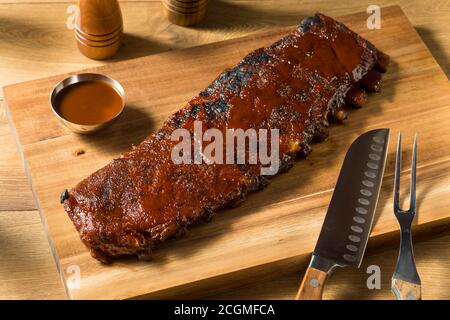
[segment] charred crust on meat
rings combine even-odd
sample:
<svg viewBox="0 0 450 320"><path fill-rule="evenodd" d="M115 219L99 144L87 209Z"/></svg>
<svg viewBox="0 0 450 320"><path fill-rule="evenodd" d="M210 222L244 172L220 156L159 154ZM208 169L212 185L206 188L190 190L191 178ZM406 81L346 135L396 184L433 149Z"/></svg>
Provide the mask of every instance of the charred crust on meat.
<svg viewBox="0 0 450 320"><path fill-rule="evenodd" d="M69 193L67 189L66 189L61 193L60 198L60 202L61 204L64 203L65 200L69 199Z"/></svg>
<svg viewBox="0 0 450 320"><path fill-rule="evenodd" d="M209 208L205 208L202 215L201 216L202 221L207 223L212 221L216 213L215 211Z"/></svg>
<svg viewBox="0 0 450 320"><path fill-rule="evenodd" d="M104 264L111 264L112 260L108 255L103 252L106 252L98 249L92 248L91 247L90 252L91 256L99 261Z"/></svg>
<svg viewBox="0 0 450 320"><path fill-rule="evenodd" d="M228 115L229 106L226 101L222 99L218 99L218 100L211 102L205 102L204 107L205 111L207 120L213 120L217 118L227 119Z"/></svg>
<svg viewBox="0 0 450 320"><path fill-rule="evenodd" d="M256 66L267 62L271 59L270 55L263 51L263 47L245 57L237 66L228 70L224 72L209 86L204 90L199 93L199 96L204 97L208 97L212 96L215 91L219 88L234 94L239 94L243 86L245 85L256 70Z"/></svg>
<svg viewBox="0 0 450 320"><path fill-rule="evenodd" d="M314 141L316 142L320 142L324 141L328 138L329 134L329 130L328 126L327 126L320 124L318 125L317 125L315 130L314 133Z"/></svg>
<svg viewBox="0 0 450 320"><path fill-rule="evenodd" d="M189 111L188 112L188 113L190 117L195 118L198 113L200 112L201 108L201 106L199 105L191 105L191 107Z"/></svg>
<svg viewBox="0 0 450 320"><path fill-rule="evenodd" d="M181 128L182 124L184 123L184 119L180 117L174 117L172 120L172 122L175 128Z"/></svg>
<svg viewBox="0 0 450 320"><path fill-rule="evenodd" d="M278 173L282 173L286 172L293 167L295 159L291 156L286 154L285 156L284 154L281 160L281 164Z"/></svg>
<svg viewBox="0 0 450 320"><path fill-rule="evenodd" d="M257 52L249 54L239 63L243 65L246 64L260 64L267 63L271 58L271 56L265 52L264 53L263 48L259 49Z"/></svg>
<svg viewBox="0 0 450 320"><path fill-rule="evenodd" d="M139 260L144 261L149 261L153 260L153 252L150 247L145 250L139 251L137 254Z"/></svg>
<svg viewBox="0 0 450 320"><path fill-rule="evenodd" d="M199 96L202 97L208 97L212 95L214 91L213 87L211 86L208 87L204 90L199 93Z"/></svg>
<svg viewBox="0 0 450 320"><path fill-rule="evenodd" d="M206 89L206 92L202 92L202 96L211 96L210 92L214 92L216 89L221 88L220 89L233 94L239 94L242 88L247 82L252 74L251 65L244 64L240 64L235 67L224 72Z"/></svg>
<svg viewBox="0 0 450 320"><path fill-rule="evenodd" d="M313 25L318 23L320 22L320 18L317 14L313 16L306 18L302 21L298 27L298 31L302 32L300 33L304 33L308 32Z"/></svg>
<svg viewBox="0 0 450 320"><path fill-rule="evenodd" d="M310 95L310 92L308 91L302 91L304 92L300 92L295 95L295 98L300 102L305 102L309 99Z"/></svg>
<svg viewBox="0 0 450 320"><path fill-rule="evenodd" d="M301 143L301 147L300 149L299 156L303 158L307 158L311 153L312 152L312 148L309 144L305 143Z"/></svg>
<svg viewBox="0 0 450 320"><path fill-rule="evenodd" d="M255 179L255 184L254 182L255 189L251 190L253 191L256 191L265 188L270 182L270 181L267 177L263 176L256 176Z"/></svg>

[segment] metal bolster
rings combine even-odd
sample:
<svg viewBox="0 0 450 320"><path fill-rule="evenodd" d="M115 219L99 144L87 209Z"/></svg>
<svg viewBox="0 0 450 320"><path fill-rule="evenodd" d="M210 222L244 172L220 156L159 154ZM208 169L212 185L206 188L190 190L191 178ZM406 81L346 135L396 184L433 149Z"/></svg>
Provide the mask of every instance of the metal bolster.
<svg viewBox="0 0 450 320"><path fill-rule="evenodd" d="M328 275L332 275L331 274L335 268L339 266L339 265L332 261L328 259L322 257L316 256L318 255L313 254L309 266L315 269L317 269L326 272Z"/></svg>

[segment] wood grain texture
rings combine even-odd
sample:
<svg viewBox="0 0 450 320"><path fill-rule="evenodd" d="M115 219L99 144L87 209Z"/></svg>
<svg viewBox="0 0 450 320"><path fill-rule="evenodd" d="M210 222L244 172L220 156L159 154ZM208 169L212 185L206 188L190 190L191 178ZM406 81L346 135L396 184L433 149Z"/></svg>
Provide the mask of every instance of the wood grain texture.
<svg viewBox="0 0 450 320"><path fill-rule="evenodd" d="M199 44L227 39L280 26L295 24L304 16L319 10L331 15L345 14L363 10L373 1L351 1L337 2L329 0L308 1L284 0L229 1L213 0L206 21L195 29L173 26L162 18L158 0L137 1L122 0L121 4L124 15L127 38L118 60ZM84 57L77 51L73 33L65 28L67 6L76 1L64 0L0 0L0 86L100 64ZM194 287L178 291L176 297L181 298L292 299L308 261L294 261L258 268L256 277L251 270L239 278L234 275L220 283L214 280L207 291ZM390 289L390 281L398 253L397 247L381 252L369 251L366 255L362 268L338 270L328 283L324 295L324 299L394 299ZM432 1L377 1L379 5L400 4L432 53L445 72L450 76L450 5L448 0ZM9 219L14 219L15 211L36 209L10 130L0 109L3 118L0 122L0 190L3 194L0 198L0 225L7 225ZM445 236L434 239L418 239L414 244L418 268L421 273L424 299L450 299L450 262L446 257L450 257L450 232ZM37 275L29 259L8 254L1 259L2 263L14 266L0 271L0 291L5 294L1 298L25 298L62 297L63 288L60 284L59 292L45 292L31 288L47 287L55 278L56 269L51 265ZM382 272L382 290L368 290L365 284L367 276L364 269L371 264L379 264ZM2 229L2 240L6 237L19 241L28 235L42 233L42 226L38 223L26 225L21 233L14 232L14 228ZM33 242L33 252L36 258L51 260L47 242L41 239ZM21 218L17 218L17 224L21 224ZM28 281L17 281L24 277ZM134 2L130 6L124 2ZM434 189L430 187L424 194Z"/></svg>
<svg viewBox="0 0 450 320"><path fill-rule="evenodd" d="M64 299L66 295L62 289L60 280L52 257L50 251L45 234L41 227L41 222L36 211L18 211L14 212L0 212L0 299L30 299L38 297L42 299Z"/></svg>
<svg viewBox="0 0 450 320"><path fill-rule="evenodd" d="M450 91L448 80L399 8L393 7L383 10L384 26L381 30L367 30L365 26L366 13L342 17L342 21L367 38L393 58L393 64L386 75L383 94L371 96L366 107L351 113L351 120L345 125L333 128L328 142L316 146L312 156L308 160L299 162L290 172L275 179L265 191L252 195L241 207L224 212L214 223L197 227L185 238L165 243L155 253L155 262L120 261L110 266L104 266L92 259L58 201L61 190L74 184L109 161L121 151L127 149L161 124L164 119L205 86L222 70L235 64L246 53L260 46L269 44L285 33L287 29L211 45L166 53L109 65L95 70L109 75L121 82L129 96L128 111L120 121L102 134L89 138L72 135L53 118L47 104L48 95L53 85L65 75L4 87L5 93L14 124L27 161L29 175L54 244L55 256L59 257L62 273L74 264L81 268L82 280L81 289L70 288L71 298L127 298L141 296L169 296L178 292L181 287L201 286L206 282L260 266L286 261L307 259L315 243L343 157L350 142L363 132L376 127L389 126L395 133L402 129L406 142L418 128L421 139L418 172L418 197L422 199L415 229L428 229L432 226L448 222L448 187L450 179L450 149L445 145L450 135L450 127L436 125L436 121L447 122ZM391 144L384 183L372 237L374 241L380 241L398 229L391 207L393 156L395 146ZM85 152L82 156L74 156L74 149L84 148ZM239 255L242 251L249 252L245 260ZM173 79L178 79L177 86L173 86ZM141 279L153 279L145 283Z"/></svg>
<svg viewBox="0 0 450 320"><path fill-rule="evenodd" d="M30 189L28 180L24 174L22 162L17 147L16 143L11 133L10 128L7 122L5 110L2 103L0 102L2 105L0 109L0 139L1 143L0 156L0 188L1 192L0 201L0 211L19 211L36 210L36 205Z"/></svg>

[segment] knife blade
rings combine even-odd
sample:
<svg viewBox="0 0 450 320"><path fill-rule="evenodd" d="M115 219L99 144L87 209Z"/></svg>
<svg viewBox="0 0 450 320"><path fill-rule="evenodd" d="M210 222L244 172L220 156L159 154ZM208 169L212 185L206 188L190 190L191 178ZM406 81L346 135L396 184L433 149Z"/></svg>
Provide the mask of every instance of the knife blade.
<svg viewBox="0 0 450 320"><path fill-rule="evenodd" d="M389 129L385 128L366 132L357 138L351 145L345 157L320 234L309 265L295 299L321 299L323 289L326 279L336 267L360 266L370 233L380 191L386 160L389 137Z"/></svg>

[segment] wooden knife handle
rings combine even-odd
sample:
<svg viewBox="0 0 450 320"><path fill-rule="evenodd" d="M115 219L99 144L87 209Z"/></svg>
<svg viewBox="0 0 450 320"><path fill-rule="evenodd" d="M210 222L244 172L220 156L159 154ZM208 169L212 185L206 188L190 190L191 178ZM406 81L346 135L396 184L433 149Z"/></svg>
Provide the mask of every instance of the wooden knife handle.
<svg viewBox="0 0 450 320"><path fill-rule="evenodd" d="M398 301L399 300L421 300L421 285L416 284L402 280L398 279L392 279L392 290L396 296Z"/></svg>
<svg viewBox="0 0 450 320"><path fill-rule="evenodd" d="M322 300L322 296L323 288L327 278L327 273L323 271L310 267L308 267L302 281L298 292L295 298L297 300Z"/></svg>

